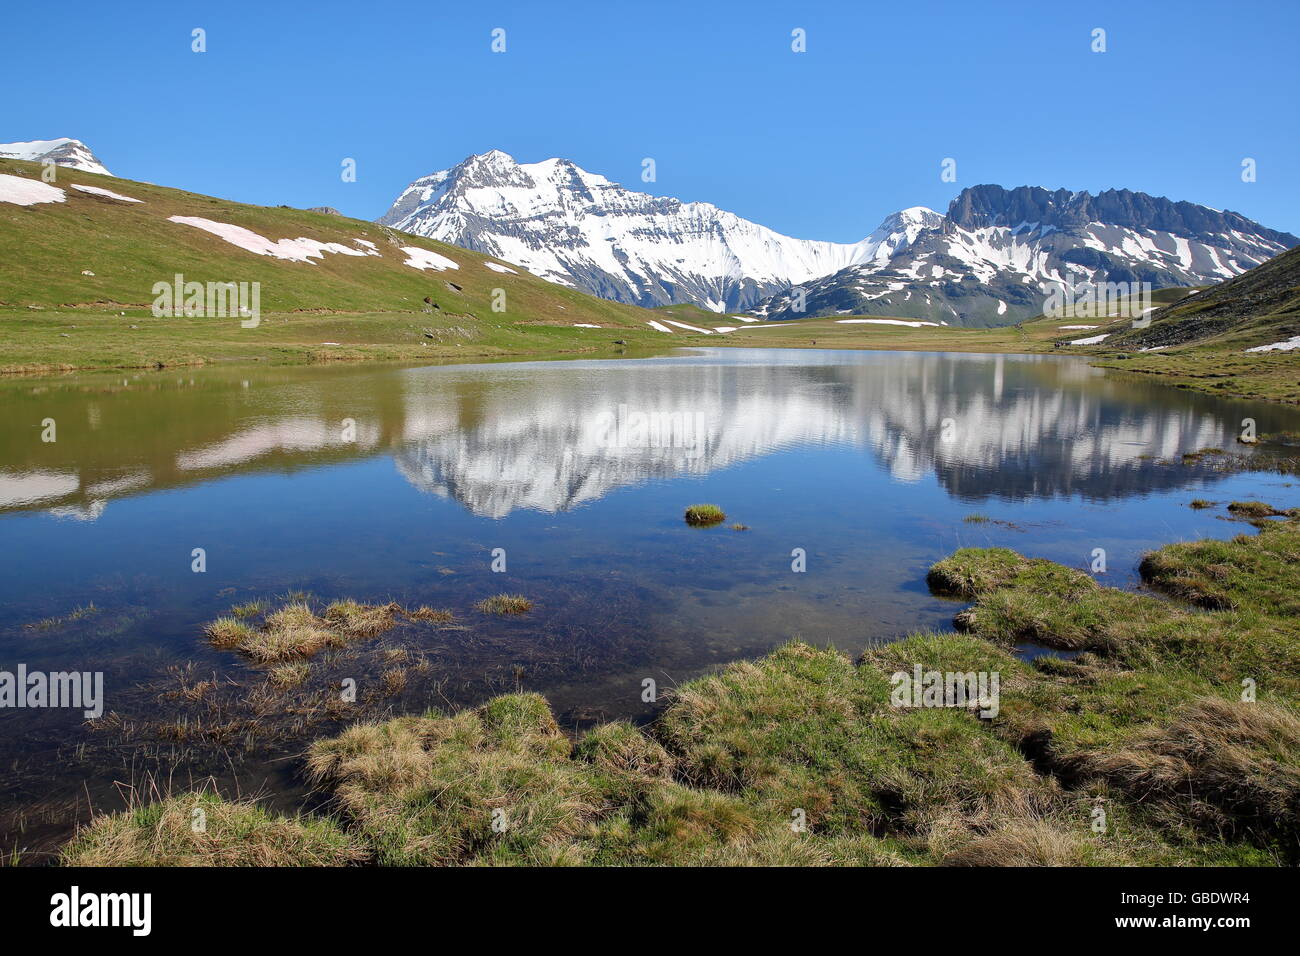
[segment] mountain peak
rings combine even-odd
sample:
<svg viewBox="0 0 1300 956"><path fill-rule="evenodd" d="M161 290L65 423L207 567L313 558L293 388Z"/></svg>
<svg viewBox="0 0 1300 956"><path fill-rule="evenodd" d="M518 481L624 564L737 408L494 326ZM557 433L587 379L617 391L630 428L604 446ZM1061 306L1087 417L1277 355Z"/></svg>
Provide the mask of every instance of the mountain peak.
<svg viewBox="0 0 1300 956"><path fill-rule="evenodd" d="M0 157L36 162L52 162L56 165L108 176L112 175L84 142L70 138L7 143L0 143Z"/></svg>

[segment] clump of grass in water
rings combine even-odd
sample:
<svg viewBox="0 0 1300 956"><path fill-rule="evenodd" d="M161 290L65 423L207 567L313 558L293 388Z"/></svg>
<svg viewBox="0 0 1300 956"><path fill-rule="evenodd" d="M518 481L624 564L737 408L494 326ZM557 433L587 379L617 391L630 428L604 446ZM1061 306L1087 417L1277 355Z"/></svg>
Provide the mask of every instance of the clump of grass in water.
<svg viewBox="0 0 1300 956"><path fill-rule="evenodd" d="M310 664L306 661L293 661L273 666L268 675L269 680L274 686L282 688L289 688L298 686L305 682L310 673Z"/></svg>
<svg viewBox="0 0 1300 956"><path fill-rule="evenodd" d="M503 593L486 598L476 603L475 608L483 613L503 616L523 614L531 610L533 606L533 601L521 595L512 595Z"/></svg>
<svg viewBox="0 0 1300 956"><path fill-rule="evenodd" d="M266 600L257 600L235 605L230 608L231 612L236 618L243 619L254 617L264 612L268 606Z"/></svg>
<svg viewBox="0 0 1300 956"><path fill-rule="evenodd" d="M252 628L244 622L233 617L223 617L211 622L205 627L205 635L213 646L223 649L236 649L253 636L254 632Z"/></svg>
<svg viewBox="0 0 1300 956"><path fill-rule="evenodd" d="M236 650L258 663L277 664L296 661L313 656L327 646L340 647L356 640L375 636L391 628L395 623L394 612L399 609L396 604L366 605L350 600L333 602L327 609L324 617L318 617L306 602L291 603L267 615L260 629L234 617L224 617L210 623L204 630L209 641L218 648Z"/></svg>
<svg viewBox="0 0 1300 956"><path fill-rule="evenodd" d="M1284 514L1266 503L1255 501L1234 501L1228 505L1228 512L1248 517L1267 517Z"/></svg>
<svg viewBox="0 0 1300 956"><path fill-rule="evenodd" d="M1215 502L1204 499L1197 498L1192 500L1189 504L1189 507L1196 510L1202 510L1214 507Z"/></svg>
<svg viewBox="0 0 1300 956"><path fill-rule="evenodd" d="M742 523L735 523L731 525L731 530L741 532L748 531L750 527Z"/></svg>
<svg viewBox="0 0 1300 956"><path fill-rule="evenodd" d="M436 609L426 605L422 605L417 609L407 612L407 616L414 620L428 621L432 623L448 623L454 620L455 616L451 610L445 609Z"/></svg>
<svg viewBox="0 0 1300 956"><path fill-rule="evenodd" d="M991 520L987 515L976 513L967 516L962 520L966 523L979 524L991 522Z"/></svg>
<svg viewBox="0 0 1300 956"><path fill-rule="evenodd" d="M721 508L713 504L696 504L686 508L684 516L686 523L693 526L709 526L718 524L726 520L726 514Z"/></svg>
<svg viewBox="0 0 1300 956"><path fill-rule="evenodd" d="M395 625L394 613L400 609L398 605L391 603L383 605L366 605L349 599L330 603L324 614L325 620L332 626L354 637L371 637L391 629Z"/></svg>

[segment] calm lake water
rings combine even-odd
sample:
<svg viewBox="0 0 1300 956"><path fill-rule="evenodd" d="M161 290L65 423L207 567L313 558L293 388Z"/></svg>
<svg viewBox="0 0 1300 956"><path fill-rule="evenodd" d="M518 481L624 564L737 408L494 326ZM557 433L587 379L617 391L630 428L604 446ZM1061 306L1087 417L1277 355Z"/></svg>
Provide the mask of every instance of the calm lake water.
<svg viewBox="0 0 1300 956"><path fill-rule="evenodd" d="M1104 547L1109 584L1134 587L1141 553L1166 542L1251 530L1224 517L1227 501L1256 497L1287 508L1300 504L1290 478L1260 473L1226 473L1176 461L1183 452L1215 446L1234 450L1243 418L1255 418L1260 432L1300 429L1297 410L1214 398L1107 374L1076 359L1041 356L721 349L651 359L399 367L212 369L0 382L0 670L103 671L106 718L88 724L72 710L0 710L0 849L49 850L88 809L120 807L126 784L145 791L215 778L220 786L299 805L302 791L296 758L306 742L358 717L472 704L516 687L545 693L566 726L655 713L641 697L646 677L665 687L797 637L857 654L870 643L948 625L957 606L928 595L926 568L958 547L1001 545L1082 568ZM202 626L237 603L292 593L453 609L455 625L403 624L372 643L313 662L311 680L293 691L271 691L261 670L204 643ZM472 605L499 591L528 595L536 608L522 618L485 618ZM681 512L696 501L720 504L729 521L712 529L687 528ZM336 706L338 681L355 679L361 699L346 712ZM192 571L194 548L205 550L206 572ZM1194 496L1220 502L1213 510L1187 507ZM504 549L505 571L493 571L494 549ZM41 440L53 418L57 441ZM976 512L996 521L965 523Z"/></svg>

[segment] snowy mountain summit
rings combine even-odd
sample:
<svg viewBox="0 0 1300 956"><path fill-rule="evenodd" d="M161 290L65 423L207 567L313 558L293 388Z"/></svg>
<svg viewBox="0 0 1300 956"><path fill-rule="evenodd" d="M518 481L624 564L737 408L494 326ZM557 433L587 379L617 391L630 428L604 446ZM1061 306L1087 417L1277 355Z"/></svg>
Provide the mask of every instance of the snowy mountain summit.
<svg viewBox="0 0 1300 956"><path fill-rule="evenodd" d="M522 265L538 276L615 300L646 306L691 302L719 312L746 308L794 284L829 275L853 264L877 261L914 239L919 230L942 219L937 213L918 207L891 216L874 233L856 244L793 239L704 202L689 203L630 190L561 158L523 165L496 149L412 182L378 222L395 228L473 249Z"/></svg>
<svg viewBox="0 0 1300 956"><path fill-rule="evenodd" d="M86 144L78 140L69 138L62 138L53 140L6 143L0 143L0 158L24 160L35 162L52 161L56 165L109 176L113 175L103 165Z"/></svg>
<svg viewBox="0 0 1300 956"><path fill-rule="evenodd" d="M1211 284L1235 276L1300 242L1296 237L1264 227L1237 214L1121 189L1096 194L1030 187L973 186L961 191L944 215L920 206L895 212L859 243L793 239L712 205L635 192L561 158L523 165L502 151L493 150L412 182L378 222L516 262L536 275L610 299L649 307L688 302L719 312L747 310L771 319L850 314L892 316L970 326L1006 325L1040 313L1050 286L1079 288L1090 283L1150 283L1152 288Z"/></svg>
<svg viewBox="0 0 1300 956"><path fill-rule="evenodd" d="M965 188L951 203L938 228L926 229L884 261L857 264L762 303L754 313L776 320L815 315L860 314L905 317L968 326L1006 325L1041 313L1050 288L1084 290L1109 283L1126 289L1208 285L1234 277L1300 243L1296 236L1267 228L1238 214L1127 190L1108 190L1098 194L1024 186L1008 189L993 184Z"/></svg>

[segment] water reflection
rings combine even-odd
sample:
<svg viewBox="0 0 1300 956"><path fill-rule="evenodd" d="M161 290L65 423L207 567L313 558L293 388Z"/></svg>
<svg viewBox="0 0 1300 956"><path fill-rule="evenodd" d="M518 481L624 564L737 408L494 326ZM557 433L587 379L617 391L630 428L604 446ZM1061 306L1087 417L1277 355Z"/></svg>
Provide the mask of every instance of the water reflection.
<svg viewBox="0 0 1300 956"><path fill-rule="evenodd" d="M1013 500L1077 494L1096 501L1184 484L1204 477L1197 469L1158 468L1152 461L1209 446L1231 446L1244 413L1253 413L1273 430L1297 427L1294 411L1225 401L1107 376L1080 361L1044 356L716 350L670 358L616 362L550 362L399 369L279 369L233 375L215 370L177 379L147 374L112 382L11 385L4 399L11 410L0 434L0 511L43 510L60 517L94 520L114 498L249 471L282 471L381 454L389 454L402 477L423 491L455 500L475 515L502 518L519 509L558 513L601 498L621 487L684 476L705 476L780 450L809 446L857 448L869 453L896 482L920 482L933 476L948 494L970 501L991 496ZM58 424L57 442L40 442L40 423L52 417Z"/></svg>

